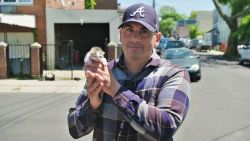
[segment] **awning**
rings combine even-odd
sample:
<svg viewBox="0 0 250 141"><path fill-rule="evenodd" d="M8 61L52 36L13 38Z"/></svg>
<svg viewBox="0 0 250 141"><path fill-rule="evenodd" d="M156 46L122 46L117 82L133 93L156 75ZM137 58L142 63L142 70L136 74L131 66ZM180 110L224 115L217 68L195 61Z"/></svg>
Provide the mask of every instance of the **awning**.
<svg viewBox="0 0 250 141"><path fill-rule="evenodd" d="M0 14L0 23L8 24L11 25L15 25L25 27L34 28L36 27L35 20L35 16L33 15L27 15L21 14L23 15L19 14L20 15L16 14Z"/></svg>
<svg viewBox="0 0 250 141"><path fill-rule="evenodd" d="M215 27L206 32L207 33L212 32L218 29L216 28L218 27Z"/></svg>

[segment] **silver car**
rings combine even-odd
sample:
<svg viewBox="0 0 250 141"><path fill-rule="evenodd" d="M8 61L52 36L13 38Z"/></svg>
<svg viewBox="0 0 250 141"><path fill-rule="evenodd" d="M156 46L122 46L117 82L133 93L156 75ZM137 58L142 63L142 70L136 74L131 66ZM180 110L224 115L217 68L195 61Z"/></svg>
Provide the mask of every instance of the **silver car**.
<svg viewBox="0 0 250 141"><path fill-rule="evenodd" d="M239 60L239 64L244 65L246 61L247 62L250 62L250 43L249 43L245 45L239 45L238 48L239 56L240 54Z"/></svg>
<svg viewBox="0 0 250 141"><path fill-rule="evenodd" d="M200 80L201 78L201 65L199 59L198 60L199 56L194 54L193 54L192 50L189 49L185 47L181 47L183 48L170 48L165 51L163 55L162 53L162 57L168 60L174 64L180 65L182 67L188 70L191 80L191 81L196 82Z"/></svg>

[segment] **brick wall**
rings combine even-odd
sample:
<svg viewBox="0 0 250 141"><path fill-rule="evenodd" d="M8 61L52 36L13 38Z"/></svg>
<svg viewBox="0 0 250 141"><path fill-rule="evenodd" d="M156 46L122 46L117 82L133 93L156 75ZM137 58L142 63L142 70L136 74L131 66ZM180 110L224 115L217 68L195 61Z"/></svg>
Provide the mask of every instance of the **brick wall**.
<svg viewBox="0 0 250 141"><path fill-rule="evenodd" d="M38 48L32 48L31 46L31 73L32 77L37 78L39 78L40 74L40 66L41 68L40 63L40 58L39 53L40 49Z"/></svg>
<svg viewBox="0 0 250 141"><path fill-rule="evenodd" d="M84 0L64 0L64 3L63 3L59 0L47 0L47 7L52 8L57 8L61 9L59 8L72 9L84 9Z"/></svg>
<svg viewBox="0 0 250 141"><path fill-rule="evenodd" d="M37 43L38 42L42 44L46 44L46 16L45 14L46 0L34 0L33 3L33 5L23 6L17 6L16 11L17 14L31 14L36 16L36 25L38 37Z"/></svg>
<svg viewBox="0 0 250 141"><path fill-rule="evenodd" d="M7 77L7 60L6 51L6 47L1 47L0 45L0 79L6 79Z"/></svg>
<svg viewBox="0 0 250 141"><path fill-rule="evenodd" d="M40 63L40 47L37 47L37 44L32 47L31 48L31 76L35 78L39 78L40 76L40 70L41 72L40 66L41 68ZM7 55L7 50L6 50L7 48L2 45L0 45L0 79L7 79L7 73L8 75L7 68L7 58L8 60Z"/></svg>
<svg viewBox="0 0 250 141"><path fill-rule="evenodd" d="M117 9L118 8L117 5L117 0L96 0L96 4L95 9Z"/></svg>

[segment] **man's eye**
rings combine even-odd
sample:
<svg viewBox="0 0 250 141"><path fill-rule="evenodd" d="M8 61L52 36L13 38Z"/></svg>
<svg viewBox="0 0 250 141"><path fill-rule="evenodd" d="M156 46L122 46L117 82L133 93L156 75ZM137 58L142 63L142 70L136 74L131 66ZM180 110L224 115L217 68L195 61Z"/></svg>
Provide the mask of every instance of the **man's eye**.
<svg viewBox="0 0 250 141"><path fill-rule="evenodd" d="M125 27L125 31L128 32L133 32L133 30L132 29L127 27L126 29Z"/></svg>
<svg viewBox="0 0 250 141"><path fill-rule="evenodd" d="M140 31L142 34L146 34L150 32L148 29L143 29Z"/></svg>

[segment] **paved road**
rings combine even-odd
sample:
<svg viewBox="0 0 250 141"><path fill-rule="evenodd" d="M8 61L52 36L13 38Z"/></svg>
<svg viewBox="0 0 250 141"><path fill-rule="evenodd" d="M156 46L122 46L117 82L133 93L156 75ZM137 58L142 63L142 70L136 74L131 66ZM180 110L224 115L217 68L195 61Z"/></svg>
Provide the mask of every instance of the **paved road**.
<svg viewBox="0 0 250 141"><path fill-rule="evenodd" d="M15 94L8 93L10 94L0 94L0 140L3 141L68 141L73 140L69 135L67 127L67 123L66 119L69 107L74 104L74 102L78 94L74 94L58 93L56 94L52 93L48 94L36 93L21 93Z"/></svg>
<svg viewBox="0 0 250 141"><path fill-rule="evenodd" d="M249 66L239 66L237 62L230 62L220 59L220 57L201 56L202 64L202 78L200 82L196 83L192 83L192 92L191 105L190 110L186 119L183 125L177 133L175 137L176 141L182 141L186 140L191 141L249 141L250 139L250 93L250 71Z"/></svg>
<svg viewBox="0 0 250 141"><path fill-rule="evenodd" d="M237 62L229 62L202 54L201 60L203 61L202 66L202 77L201 81L191 84L192 92L191 106L187 117L182 127L180 128L175 137L176 141L238 141L250 141L250 97L249 93L250 89L249 83L250 77L250 68L237 65ZM67 123L66 119L69 107L73 105L78 93L32 93L0 93L0 141L75 141L70 136L68 132ZM87 141L91 140L91 135L85 137L79 140Z"/></svg>

